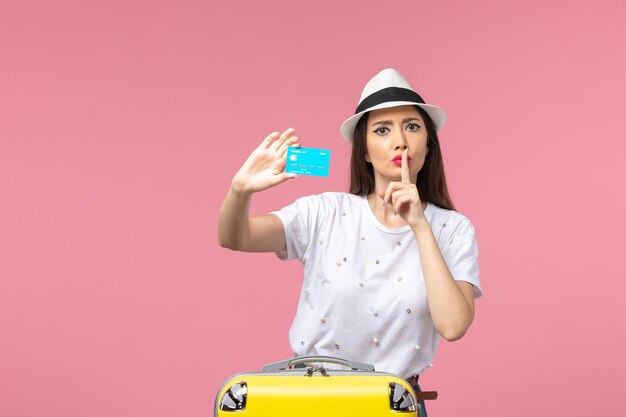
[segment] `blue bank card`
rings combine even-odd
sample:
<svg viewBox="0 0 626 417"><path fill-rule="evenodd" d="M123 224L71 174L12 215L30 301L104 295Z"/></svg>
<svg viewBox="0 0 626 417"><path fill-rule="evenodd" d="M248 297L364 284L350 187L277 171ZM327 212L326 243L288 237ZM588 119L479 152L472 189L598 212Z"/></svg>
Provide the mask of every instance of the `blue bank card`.
<svg viewBox="0 0 626 417"><path fill-rule="evenodd" d="M329 176L330 150L310 148L300 147L288 147L286 162L286 172L302 175L319 176Z"/></svg>

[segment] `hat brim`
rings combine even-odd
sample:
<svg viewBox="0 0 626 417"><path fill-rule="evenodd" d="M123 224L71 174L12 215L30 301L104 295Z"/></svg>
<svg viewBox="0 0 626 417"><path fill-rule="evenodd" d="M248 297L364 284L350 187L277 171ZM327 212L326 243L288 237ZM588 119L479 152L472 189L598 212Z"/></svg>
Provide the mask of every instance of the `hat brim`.
<svg viewBox="0 0 626 417"><path fill-rule="evenodd" d="M352 116L343 123L340 129L341 134L348 142L352 144L354 131L358 122L365 113L376 110L401 106L410 105L414 105L423 109L431 118L435 126L436 130L438 133L445 123L447 118L447 112L441 108L432 105L405 101L395 101L382 103L367 109Z"/></svg>

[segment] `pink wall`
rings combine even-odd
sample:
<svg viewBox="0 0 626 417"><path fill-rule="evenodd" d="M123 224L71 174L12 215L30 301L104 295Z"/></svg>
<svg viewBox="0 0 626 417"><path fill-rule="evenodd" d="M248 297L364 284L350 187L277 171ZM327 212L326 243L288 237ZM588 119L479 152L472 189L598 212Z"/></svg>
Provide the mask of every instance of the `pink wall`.
<svg viewBox="0 0 626 417"><path fill-rule="evenodd" d="M542 2L456 1L321 2L165 1L3 1L0 10L0 407L1 416L211 416L214 394L226 376L291 356L287 338L302 274L298 263L281 263L270 254L241 255L217 247L215 226L218 210L232 175L250 151L270 131L296 126L305 145L334 150L329 179L302 178L257 196L253 209L258 213L278 208L301 195L346 188L349 147L338 134L339 125L354 109L364 81L385 66L401 69L424 98L449 110L449 123L441 132L448 178L458 207L477 225L485 297L478 302L476 323L462 341L442 344L434 367L423 377L424 388L440 390L440 398L428 408L432 416L623 415L621 407L626 345L624 246L626 205L623 112L626 94L625 5L615 1Z"/></svg>

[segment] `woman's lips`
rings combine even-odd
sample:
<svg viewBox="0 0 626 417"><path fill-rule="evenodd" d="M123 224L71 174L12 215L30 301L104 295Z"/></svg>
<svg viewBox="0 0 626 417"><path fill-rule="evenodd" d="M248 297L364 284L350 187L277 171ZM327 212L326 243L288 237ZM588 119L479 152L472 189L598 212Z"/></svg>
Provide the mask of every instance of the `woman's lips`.
<svg viewBox="0 0 626 417"><path fill-rule="evenodd" d="M393 162L396 166L401 167L402 165L402 158L401 156L397 156L390 162ZM408 163L410 163L412 158L408 157L407 160Z"/></svg>

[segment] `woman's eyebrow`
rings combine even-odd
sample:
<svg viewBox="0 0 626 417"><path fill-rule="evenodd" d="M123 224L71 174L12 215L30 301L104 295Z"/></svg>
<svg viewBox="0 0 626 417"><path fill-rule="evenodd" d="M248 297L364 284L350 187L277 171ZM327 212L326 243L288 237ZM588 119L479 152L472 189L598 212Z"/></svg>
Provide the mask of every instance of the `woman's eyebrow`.
<svg viewBox="0 0 626 417"><path fill-rule="evenodd" d="M379 121L372 124L372 126L382 125L383 126L392 124L392 121L388 120L382 120L384 121ZM423 121L419 118L413 117L408 117L402 120L402 124L413 121L417 121L421 122Z"/></svg>

